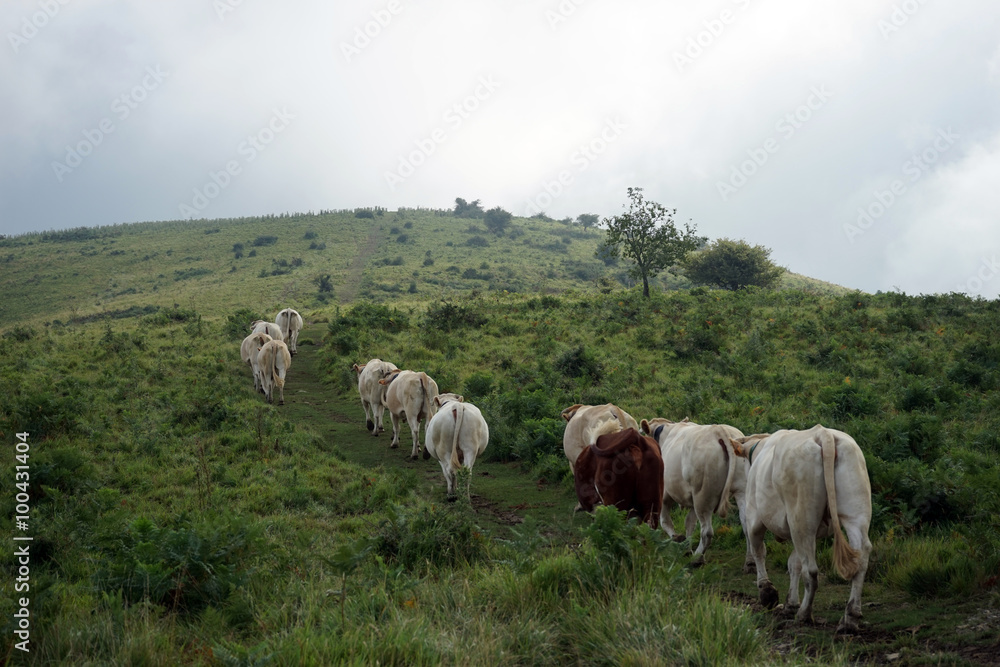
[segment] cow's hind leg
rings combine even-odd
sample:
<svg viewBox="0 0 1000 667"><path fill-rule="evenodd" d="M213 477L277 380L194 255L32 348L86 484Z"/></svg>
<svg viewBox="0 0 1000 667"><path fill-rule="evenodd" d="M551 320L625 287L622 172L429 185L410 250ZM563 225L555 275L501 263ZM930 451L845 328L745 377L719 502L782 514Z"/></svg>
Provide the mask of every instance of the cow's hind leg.
<svg viewBox="0 0 1000 667"><path fill-rule="evenodd" d="M792 537L794 552L798 554L798 569L804 584L804 591L801 605L795 617L800 622L813 623L812 609L818 584L818 568L816 560L816 540L815 533L807 531L797 534L793 530ZM789 603L797 600L797 585L798 575L794 583L796 591L792 594L792 585L790 581ZM792 575L792 558L789 562L789 574Z"/></svg>
<svg viewBox="0 0 1000 667"><path fill-rule="evenodd" d="M764 537L766 530L764 524L751 524L747 538L750 543L756 566L758 591L761 604L768 609L772 609L778 602L778 592L768 577L766 569L766 547L764 543Z"/></svg>
<svg viewBox="0 0 1000 667"><path fill-rule="evenodd" d="M694 555L693 565L700 565L704 564L704 553L711 544L714 534L712 522L712 518L714 510L714 505L710 504L706 506L702 503L698 503L689 513L689 522L692 523L691 518L696 516L700 526L700 541ZM689 537L693 530L693 526L687 530Z"/></svg>
<svg viewBox="0 0 1000 667"><path fill-rule="evenodd" d="M862 590L867 569L872 546L867 534L867 526L861 527L852 522L844 522L843 525L851 545L859 553L859 569L851 581L850 596L843 616L838 625L837 632L856 632L858 628L858 621L862 618L861 599Z"/></svg>
<svg viewBox="0 0 1000 667"><path fill-rule="evenodd" d="M799 588L801 576L803 572L802 565L802 560L799 555L798 549L794 549L788 560L789 588L786 598L785 611L789 613L796 611L800 608Z"/></svg>
<svg viewBox="0 0 1000 667"><path fill-rule="evenodd" d="M407 421L411 431L412 437L411 459L418 460L419 452L419 435L420 423L419 419L408 419Z"/></svg>
<svg viewBox="0 0 1000 667"><path fill-rule="evenodd" d="M683 536L678 534L675 529L673 522L671 511L675 504L672 498L665 496L662 504L659 522L660 526L668 535L672 540L678 542L683 541Z"/></svg>
<svg viewBox="0 0 1000 667"><path fill-rule="evenodd" d="M371 405L369 401L362 399L362 405L365 413L367 430L373 434L371 435L377 435L377 431L375 431L374 414L374 406Z"/></svg>
<svg viewBox="0 0 1000 667"><path fill-rule="evenodd" d="M401 417L391 410L390 411L390 417L393 429L393 434L390 446L391 450L399 447L399 439L401 427Z"/></svg>

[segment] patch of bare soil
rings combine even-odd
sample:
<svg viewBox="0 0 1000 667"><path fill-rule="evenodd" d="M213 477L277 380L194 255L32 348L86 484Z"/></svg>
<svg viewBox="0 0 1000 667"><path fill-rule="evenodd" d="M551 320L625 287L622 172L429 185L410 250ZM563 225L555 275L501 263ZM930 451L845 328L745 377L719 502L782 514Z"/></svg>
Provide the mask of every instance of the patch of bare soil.
<svg viewBox="0 0 1000 667"><path fill-rule="evenodd" d="M473 508L477 513L490 515L498 523L502 525L516 525L521 523L525 520L514 512L503 509L488 499L478 495L473 494L471 497L471 504Z"/></svg>

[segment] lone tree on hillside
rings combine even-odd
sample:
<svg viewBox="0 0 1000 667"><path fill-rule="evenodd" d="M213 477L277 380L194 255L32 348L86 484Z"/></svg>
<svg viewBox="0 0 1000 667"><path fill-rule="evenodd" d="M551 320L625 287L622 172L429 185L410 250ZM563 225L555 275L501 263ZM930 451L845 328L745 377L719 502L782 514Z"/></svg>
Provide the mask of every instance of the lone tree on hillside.
<svg viewBox="0 0 1000 667"><path fill-rule="evenodd" d="M693 283L717 287L734 291L747 286L770 288L776 287L786 269L775 264L769 258L771 250L761 245L752 245L742 240L733 240L722 238L715 241L703 250L689 255L683 263L682 271Z"/></svg>
<svg viewBox="0 0 1000 667"><path fill-rule="evenodd" d="M588 229L591 227L596 227L599 222L599 216L595 214L580 214L577 218L577 223L581 225L584 229Z"/></svg>
<svg viewBox="0 0 1000 667"><path fill-rule="evenodd" d="M461 198L455 198L456 205L453 214L455 217L468 218L481 218L485 215L480 203L481 200L475 200L470 203Z"/></svg>
<svg viewBox="0 0 1000 667"><path fill-rule="evenodd" d="M485 212L484 221L488 230L498 236L502 236L509 225L513 217L511 213L500 207L495 207Z"/></svg>
<svg viewBox="0 0 1000 667"><path fill-rule="evenodd" d="M635 264L628 272L633 278L642 279L644 296L649 297L649 279L654 277L664 269L668 269L683 259L688 253L701 245L705 239L696 235L694 227L686 223L682 231L678 230L673 221L676 209L670 210L655 202L643 200L641 188L629 187L627 191L630 201L629 210L624 214L604 219L607 226L607 237L598 250L598 254L605 250L606 255L625 257Z"/></svg>

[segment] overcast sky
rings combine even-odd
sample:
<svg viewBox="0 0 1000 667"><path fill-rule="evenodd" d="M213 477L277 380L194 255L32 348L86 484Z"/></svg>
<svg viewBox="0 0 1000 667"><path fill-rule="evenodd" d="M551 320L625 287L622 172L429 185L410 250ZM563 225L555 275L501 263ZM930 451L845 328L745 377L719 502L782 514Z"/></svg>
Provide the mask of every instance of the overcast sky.
<svg viewBox="0 0 1000 667"><path fill-rule="evenodd" d="M628 186L637 186L709 237L741 238L773 249L772 259L793 271L866 291L898 289L911 294L962 291L992 299L1000 294L1000 10L995 0L849 0L821 3L798 0L474 0L359 0L354 2L234 0L2 0L0 64L0 234L125 222L226 217L363 206L451 208L457 196L527 216L542 211L557 219L592 212L606 217L624 211Z"/></svg>

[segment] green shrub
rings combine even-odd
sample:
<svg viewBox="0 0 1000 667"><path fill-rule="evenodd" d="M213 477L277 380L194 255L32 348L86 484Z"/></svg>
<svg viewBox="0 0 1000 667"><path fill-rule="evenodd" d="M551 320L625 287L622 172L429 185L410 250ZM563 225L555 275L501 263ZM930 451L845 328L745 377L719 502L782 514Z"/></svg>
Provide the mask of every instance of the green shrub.
<svg viewBox="0 0 1000 667"><path fill-rule="evenodd" d="M567 351L558 357L554 363L554 368L556 372L566 377L575 378L587 378L595 383L600 382L603 376L603 366L584 346L580 345L573 349Z"/></svg>
<svg viewBox="0 0 1000 667"><path fill-rule="evenodd" d="M226 319L222 327L223 334L231 341L241 341L251 333L251 322L266 319L255 311L248 308L241 308L226 316Z"/></svg>
<svg viewBox="0 0 1000 667"><path fill-rule="evenodd" d="M448 302L434 302L428 308L425 318L425 323L430 327L447 333L460 328L478 328L488 323L488 318L482 314L475 308L471 306L461 306Z"/></svg>
<svg viewBox="0 0 1000 667"><path fill-rule="evenodd" d="M171 610L194 612L208 606L220 606L228 599L231 593L245 584L256 559L265 554L263 531L247 519L240 517L225 517L195 521L186 516L180 516L169 526L158 527L154 522L144 518L135 519L122 534L108 540L100 549L94 581L98 591L111 592L120 591L125 602L133 604L145 599Z"/></svg>
<svg viewBox="0 0 1000 667"><path fill-rule="evenodd" d="M465 381L463 387L463 394L467 400L474 401L479 398L489 395L493 389L494 379L493 375L487 372L477 372L469 376Z"/></svg>
<svg viewBox="0 0 1000 667"><path fill-rule="evenodd" d="M845 382L835 387L826 387L819 393L819 400L825 410L834 420L843 421L851 418L877 414L880 408L877 396L871 389L859 387L855 384Z"/></svg>
<svg viewBox="0 0 1000 667"><path fill-rule="evenodd" d="M410 571L424 566L441 567L475 563L486 558L486 540L464 505L458 504L421 506L414 508L392 507L389 518L382 521L372 541L375 552L391 563L397 563Z"/></svg>

